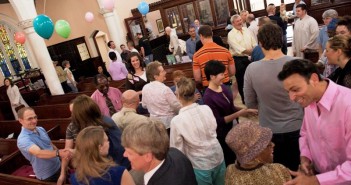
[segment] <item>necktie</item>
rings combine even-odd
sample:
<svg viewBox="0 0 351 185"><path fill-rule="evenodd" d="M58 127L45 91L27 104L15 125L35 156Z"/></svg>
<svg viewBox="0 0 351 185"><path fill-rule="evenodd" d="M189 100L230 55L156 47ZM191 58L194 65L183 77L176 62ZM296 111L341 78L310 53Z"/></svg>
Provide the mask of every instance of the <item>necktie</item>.
<svg viewBox="0 0 351 185"><path fill-rule="evenodd" d="M107 108L108 106L110 116L111 116L118 111L115 110L115 109L111 100L107 95L108 94L104 94L105 100L106 100Z"/></svg>

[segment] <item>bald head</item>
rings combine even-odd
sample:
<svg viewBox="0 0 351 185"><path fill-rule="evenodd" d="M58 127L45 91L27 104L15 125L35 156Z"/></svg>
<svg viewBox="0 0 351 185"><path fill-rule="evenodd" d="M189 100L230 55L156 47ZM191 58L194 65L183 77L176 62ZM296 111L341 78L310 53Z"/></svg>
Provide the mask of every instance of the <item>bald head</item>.
<svg viewBox="0 0 351 185"><path fill-rule="evenodd" d="M165 29L166 34L169 35L170 35L171 31L171 29L168 25Z"/></svg>
<svg viewBox="0 0 351 185"><path fill-rule="evenodd" d="M136 109L138 107L139 103L139 95L136 91L132 90L129 90L125 91L122 95L122 99L123 107L130 108L134 108Z"/></svg>
<svg viewBox="0 0 351 185"><path fill-rule="evenodd" d="M247 17L247 22L249 22L249 23L253 21L254 19L255 21L255 16L253 14L249 14Z"/></svg>

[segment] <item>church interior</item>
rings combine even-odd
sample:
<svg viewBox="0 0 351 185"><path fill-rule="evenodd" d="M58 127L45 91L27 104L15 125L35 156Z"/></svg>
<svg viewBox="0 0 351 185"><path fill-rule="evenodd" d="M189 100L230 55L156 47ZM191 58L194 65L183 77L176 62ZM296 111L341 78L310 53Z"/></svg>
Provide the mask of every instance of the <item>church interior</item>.
<svg viewBox="0 0 351 185"><path fill-rule="evenodd" d="M186 77L194 79L193 67L190 57L184 52L183 59L190 62L179 62L179 56L175 56L170 50L170 37L165 29L169 27L174 30L179 39L185 42L191 37L188 32L197 19L201 25L208 25L212 28L213 36L219 37L225 48L229 49L228 34L228 18L245 10L257 20L261 17L267 16L266 8L271 4L275 5L278 13L282 3L285 3L286 15L293 15L294 0L142 0L0 0L0 128L0 184L6 185L21 184L53 184L36 179L28 175L26 171L30 166L29 161L25 159L17 147L17 138L21 131L21 126L13 113L12 105L7 94L7 87L4 83L8 78L17 86L21 95L30 108L35 110L38 120L37 125L43 127L56 147L60 149L65 148L66 129L71 122L70 102L78 96L83 95L91 96L97 88L94 82L94 76L99 74L99 67L104 71L109 71L109 64L114 61L108 57L111 50L108 45L109 41L113 41L115 45L115 51L122 54L121 44L127 46L132 45L141 55L144 51L144 47L140 46L138 33L142 34L147 39L152 51L154 61L160 61L166 73L164 84L170 87L174 85L172 73L177 70L182 70ZM324 26L322 13L329 9L337 10L339 16L350 15L351 0L304 0L308 10L308 15L316 20L320 29ZM76 84L77 92L67 92L60 80L55 67L65 65L68 60L70 65L70 71ZM287 24L287 55L293 56L292 45L294 34L294 19L288 19ZM125 87L126 80L109 80L109 86L116 88L123 92L129 89ZM315 62L320 58L318 51L309 54L305 54L305 58ZM239 98L235 98L236 104L244 105Z"/></svg>

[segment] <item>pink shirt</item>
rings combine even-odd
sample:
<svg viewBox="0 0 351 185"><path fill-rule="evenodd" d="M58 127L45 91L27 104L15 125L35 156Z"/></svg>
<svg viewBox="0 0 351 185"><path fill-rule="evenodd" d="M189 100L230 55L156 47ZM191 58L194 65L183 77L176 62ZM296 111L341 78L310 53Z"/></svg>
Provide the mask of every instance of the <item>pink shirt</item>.
<svg viewBox="0 0 351 185"><path fill-rule="evenodd" d="M110 115L108 106L107 106L105 97L103 95L99 90L96 90L91 96L91 97L98 105L101 111L102 115L104 115L110 117L113 115ZM122 104L121 100L122 94L120 90L116 88L112 87L109 87L109 90L107 94L108 96L111 100L113 105L117 112L121 110L122 106Z"/></svg>
<svg viewBox="0 0 351 185"><path fill-rule="evenodd" d="M110 63L109 69L108 71L112 78L112 80L118 81L119 80L125 79L128 73L128 72L124 63L117 61L115 61Z"/></svg>
<svg viewBox="0 0 351 185"><path fill-rule="evenodd" d="M169 87L162 83L157 81L152 81L144 86L142 90L142 107L147 108L150 114L150 117L154 117L159 119L164 123L166 128L170 128L170 123L173 117L178 114L178 112L181 107L181 106L178 100L171 89Z"/></svg>
<svg viewBox="0 0 351 185"><path fill-rule="evenodd" d="M321 185L329 185L335 184L342 185L351 184L351 103L350 99L351 93L350 89L340 86L329 80L329 84L319 103L314 102L305 108L305 113L302 127L300 133L301 136L299 141L301 156L305 156L311 160L315 168L320 174L316 175ZM318 115L317 105L321 111L319 117Z"/></svg>

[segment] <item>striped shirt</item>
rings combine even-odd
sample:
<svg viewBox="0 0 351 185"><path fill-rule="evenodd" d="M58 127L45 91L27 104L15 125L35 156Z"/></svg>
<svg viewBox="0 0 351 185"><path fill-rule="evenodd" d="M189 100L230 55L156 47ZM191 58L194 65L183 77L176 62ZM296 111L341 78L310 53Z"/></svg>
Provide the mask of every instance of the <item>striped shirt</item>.
<svg viewBox="0 0 351 185"><path fill-rule="evenodd" d="M229 82L230 78L228 72L228 66L233 65L234 65L234 61L231 54L230 53L226 48L220 46L213 42L209 43L207 43L203 45L203 47L194 54L193 59L193 69L194 71L199 69L201 70L202 84L202 85L206 87L210 84L209 83L206 78L206 76L204 70L206 63L210 60L217 60L223 63L226 67L226 69L224 73L225 78L223 79L223 83L225 83Z"/></svg>

